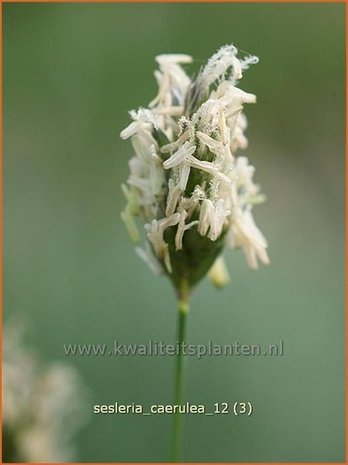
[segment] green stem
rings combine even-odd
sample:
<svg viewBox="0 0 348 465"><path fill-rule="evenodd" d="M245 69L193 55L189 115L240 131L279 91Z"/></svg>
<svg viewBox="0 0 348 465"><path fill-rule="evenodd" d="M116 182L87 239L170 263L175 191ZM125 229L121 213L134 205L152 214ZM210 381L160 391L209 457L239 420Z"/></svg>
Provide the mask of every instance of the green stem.
<svg viewBox="0 0 348 465"><path fill-rule="evenodd" d="M179 349L176 358L175 381L174 405L178 405L182 404L183 398L183 382L184 378L183 359L183 353L182 346L185 341L186 319L189 308L189 294L187 286L183 283L179 296L178 303L178 315L177 338L179 345ZM180 461L181 448L182 442L182 433L183 421L182 414L176 412L174 415L172 444L172 462L176 462Z"/></svg>

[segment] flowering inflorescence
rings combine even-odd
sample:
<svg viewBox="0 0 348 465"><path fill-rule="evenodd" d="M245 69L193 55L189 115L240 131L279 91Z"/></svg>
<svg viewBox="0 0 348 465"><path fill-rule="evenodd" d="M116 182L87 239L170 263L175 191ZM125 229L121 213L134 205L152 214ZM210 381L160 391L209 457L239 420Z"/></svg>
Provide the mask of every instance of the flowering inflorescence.
<svg viewBox="0 0 348 465"><path fill-rule="evenodd" d="M192 57L181 54L156 56L159 69L154 72L159 88L156 98L145 108L129 112L133 122L120 133L123 139L131 138L135 154L129 162L130 172L128 186L122 185L127 201L122 217L132 238L136 241L142 239L134 219L137 215L143 220L148 242L144 249L137 246L137 252L155 272L166 272L178 289L184 279L190 288L199 281L208 271L218 285L225 281L225 268L220 255L226 241L233 247L243 247L250 268L257 269L259 260L265 264L269 263L266 240L255 224L252 213L253 205L264 200L253 180L254 168L245 157L235 155L236 150L247 148L247 140L244 134L247 124L246 118L242 111L244 103L256 103L256 96L238 88L236 84L242 77L242 72L259 60L255 56L237 57L238 51L234 45L226 45L212 56L194 80L190 80L181 65L191 63Z"/></svg>
<svg viewBox="0 0 348 465"><path fill-rule="evenodd" d="M65 462L74 458L75 454L72 444L72 439L87 419L84 414L87 404L87 390L75 369L71 366L61 362L57 362L47 365L43 365L36 352L25 343L25 334L23 325L18 322L12 321L4 326L3 337L3 436L4 440L3 457L4 461L12 463L23 462Z"/></svg>

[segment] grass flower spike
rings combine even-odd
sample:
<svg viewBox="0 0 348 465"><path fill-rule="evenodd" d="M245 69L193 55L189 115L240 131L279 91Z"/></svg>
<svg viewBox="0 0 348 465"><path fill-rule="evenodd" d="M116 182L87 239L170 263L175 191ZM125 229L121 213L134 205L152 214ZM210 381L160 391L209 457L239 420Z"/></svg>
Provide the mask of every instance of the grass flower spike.
<svg viewBox="0 0 348 465"><path fill-rule="evenodd" d="M66 462L75 458L75 452L71 442L73 438L87 420L85 414L88 403L89 393L75 369L71 366L62 362L55 362L48 365L43 364L36 351L25 342L25 329L21 321L14 320L9 323L5 324L3 332L3 437L4 441L3 456L4 462L11 463Z"/></svg>
<svg viewBox="0 0 348 465"><path fill-rule="evenodd" d="M180 66L192 62L191 56L181 54L161 55L155 58L160 68L154 72L159 87L157 95L147 109L142 108L129 112L133 122L120 133L123 139L131 138L135 154L129 163L130 173L127 186L122 187L128 202L122 216L133 240L140 241L142 236L137 227L135 218L140 216L149 245L144 248L137 247L138 253L154 271L166 273L180 295L183 284L190 289L206 275L216 260L223 266L220 255L225 244L243 248L249 266L255 270L258 266L258 260L265 264L269 263L266 240L254 222L252 211L253 205L264 200L253 180L254 167L250 165L246 157L235 157L236 150L247 148L247 140L244 134L247 124L243 109L244 104L257 102L255 95L245 92L236 86L242 76L242 72L259 60L251 55L240 60L236 46L226 45L212 56L193 81Z"/></svg>
<svg viewBox="0 0 348 465"><path fill-rule="evenodd" d="M192 62L192 57L183 54L161 55L156 58L159 69L154 72L158 85L158 94L147 107L130 112L132 123L120 133L122 139L131 139L135 155L129 161L130 174L127 185L122 186L127 202L122 217L133 240L139 242L145 239L145 246L136 246L136 251L155 273L166 274L173 283L178 299L178 328L177 341L181 344L185 338L185 325L191 290L206 274L218 288L229 282L228 272L221 254L226 244L243 249L250 268L257 269L259 261L268 265L267 242L255 223L252 212L254 205L264 200L258 185L253 182L254 168L245 156L236 156L236 152L247 147L245 132L248 123L243 112L244 104L256 103L256 96L237 87L243 72L259 60L254 56L238 57L238 49L232 45L226 45L218 50L192 81L181 67ZM183 355L179 352L176 363L175 404L182 403L183 373ZM179 460L182 424L179 414L174 417L174 429L172 449L172 461Z"/></svg>

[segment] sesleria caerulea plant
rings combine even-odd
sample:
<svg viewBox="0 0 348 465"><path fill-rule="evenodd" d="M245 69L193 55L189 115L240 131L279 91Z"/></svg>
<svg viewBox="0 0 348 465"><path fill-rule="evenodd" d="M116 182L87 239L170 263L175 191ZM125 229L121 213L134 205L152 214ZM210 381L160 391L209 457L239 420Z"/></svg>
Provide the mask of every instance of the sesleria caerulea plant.
<svg viewBox="0 0 348 465"><path fill-rule="evenodd" d="M172 283L178 300L178 340L180 349L185 337L185 326L191 292L206 275L220 288L230 280L221 254L226 245L244 250L249 268L257 269L259 261L268 265L267 242L253 220L252 207L265 199L253 180L254 168L245 156L236 156L237 150L247 148L247 140L244 134L247 124L243 109L244 104L257 102L255 95L243 91L236 85L242 77L242 72L258 62L258 58L250 55L239 58L237 48L231 44L218 49L192 81L181 66L192 62L192 57L182 54L159 55L155 58L160 68L154 72L159 88L157 96L147 107L130 112L132 123L120 133L122 139L131 139L134 154L129 163L130 174L127 185L122 186L127 202L122 218L133 240L144 245L136 247L136 251L155 273L166 275ZM182 353L179 348L176 364L175 404L182 403L183 374ZM182 422L178 413L174 418L172 460L176 462L179 458Z"/></svg>
<svg viewBox="0 0 348 465"><path fill-rule="evenodd" d="M11 463L65 462L76 459L73 443L74 436L86 422L87 418L85 414L88 403L89 392L74 367L62 362L56 362L46 365L39 357L37 351L27 344L25 336L26 330L22 320L14 319L5 324L3 330L3 360L2 375L3 389L2 420L3 446L2 450L4 463Z"/></svg>

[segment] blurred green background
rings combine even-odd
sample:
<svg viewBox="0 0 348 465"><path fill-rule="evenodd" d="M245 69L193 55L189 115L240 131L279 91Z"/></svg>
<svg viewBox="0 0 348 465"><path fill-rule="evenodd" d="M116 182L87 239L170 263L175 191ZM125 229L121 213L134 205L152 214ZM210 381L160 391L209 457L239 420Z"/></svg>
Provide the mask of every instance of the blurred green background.
<svg viewBox="0 0 348 465"><path fill-rule="evenodd" d="M219 46L230 42L260 57L260 63L245 73L240 87L257 95L259 104L247 106L249 147L246 153L256 167L256 177L269 201L255 210L256 220L268 240L272 265L257 272L248 271L242 251L229 251L226 255L232 279L228 287L218 292L205 280L196 291L189 320L188 342L204 343L209 339L221 344L233 342L267 344L285 340L284 357L216 357L188 360L185 397L193 403L211 404L218 401L251 400L255 410L251 418L186 416L184 456L185 461L344 461L344 8L342 4L7 4L3 5L4 193L4 318L15 312L27 315L34 329L34 341L46 360L66 360L78 369L93 394L89 404L118 402L171 403L174 365L173 357L64 357L62 344L74 343L145 342L151 338L170 343L175 339L176 316L175 303L170 285L164 278L155 277L137 257L119 216L124 203L120 188L128 173L127 162L132 153L130 144L119 140L118 134L128 123L127 110L145 105L155 96L154 57L160 53L180 52L192 54L197 60L191 69L196 70ZM90 411L90 421L77 438L80 461L168 461L171 416L94 416Z"/></svg>

